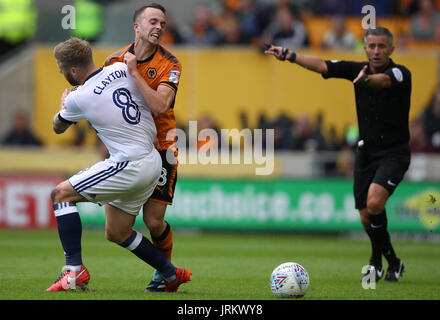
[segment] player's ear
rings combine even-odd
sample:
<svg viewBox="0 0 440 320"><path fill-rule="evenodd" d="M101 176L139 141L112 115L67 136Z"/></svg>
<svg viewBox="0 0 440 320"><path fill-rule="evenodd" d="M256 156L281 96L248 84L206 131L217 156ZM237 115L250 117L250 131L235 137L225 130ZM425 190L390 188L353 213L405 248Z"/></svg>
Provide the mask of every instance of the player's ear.
<svg viewBox="0 0 440 320"><path fill-rule="evenodd" d="M133 24L133 28L135 33L138 31L139 27L139 24L136 20Z"/></svg>
<svg viewBox="0 0 440 320"><path fill-rule="evenodd" d="M80 71L79 70L77 66L74 66L70 67L70 69L71 73L75 75L76 74Z"/></svg>

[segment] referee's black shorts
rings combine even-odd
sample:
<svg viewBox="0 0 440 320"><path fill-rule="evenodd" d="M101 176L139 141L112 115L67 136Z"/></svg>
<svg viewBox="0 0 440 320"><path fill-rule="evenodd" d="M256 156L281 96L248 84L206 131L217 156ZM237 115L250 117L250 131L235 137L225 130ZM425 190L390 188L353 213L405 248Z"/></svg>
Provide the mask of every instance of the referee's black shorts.
<svg viewBox="0 0 440 320"><path fill-rule="evenodd" d="M376 183L382 186L392 195L397 186L402 180L409 166L411 156L409 147L406 143L405 145L400 145L383 150L372 152L368 152L360 147L356 152L354 174L354 192L356 209L360 210L367 207L367 200L368 190L371 183Z"/></svg>

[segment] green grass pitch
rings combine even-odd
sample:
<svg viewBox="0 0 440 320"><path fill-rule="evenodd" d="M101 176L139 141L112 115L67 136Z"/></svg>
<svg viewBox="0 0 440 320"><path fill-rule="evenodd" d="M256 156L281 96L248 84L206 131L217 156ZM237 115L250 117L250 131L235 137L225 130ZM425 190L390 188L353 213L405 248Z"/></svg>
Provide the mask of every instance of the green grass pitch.
<svg viewBox="0 0 440 320"><path fill-rule="evenodd" d="M406 271L398 283L377 282L376 289L364 290L360 282L362 266L367 263L370 253L370 245L367 238L356 239L338 236L240 233L191 233L175 232L174 240L173 261L177 266L190 268L192 272L192 281L181 286L177 293L143 293L152 273L152 268L139 260L131 253L105 239L103 230L85 229L83 233L83 260L92 275L88 291L81 291L54 293L44 291L58 276L64 263L63 253L56 230L34 231L0 230L0 300L48 299L89 300L101 299L140 300L261 300L276 299L270 291L269 278L272 271L279 264L289 261L297 262L304 266L310 275L311 286L303 300L331 300L421 299L425 300L440 299L440 245L434 242L422 241L394 241L395 250L405 263Z"/></svg>

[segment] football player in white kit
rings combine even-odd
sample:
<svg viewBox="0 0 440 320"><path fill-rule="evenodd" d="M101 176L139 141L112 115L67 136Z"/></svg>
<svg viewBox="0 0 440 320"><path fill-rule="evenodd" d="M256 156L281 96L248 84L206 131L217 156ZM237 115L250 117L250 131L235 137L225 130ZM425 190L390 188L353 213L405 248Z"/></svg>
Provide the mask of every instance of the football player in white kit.
<svg viewBox="0 0 440 320"><path fill-rule="evenodd" d="M45 291L65 291L78 287L85 288L90 279L90 275L81 258L81 241L82 227L76 203L87 201L105 205L106 223L106 238L129 250L156 269L167 279L166 291L171 292L177 291L179 285L190 280L190 270L176 267L144 236L132 228L140 209L153 192L160 174L162 165L161 159L153 144L156 133L155 124L150 111L129 75L125 63L116 63L110 66L98 69L93 62L91 46L86 41L76 38L72 38L57 45L54 50L55 58L60 71L71 85L78 86L65 96L61 104L61 110L53 117L53 129L58 134L62 133L71 125L82 119L87 119L109 151L110 157L78 173L55 187L51 194L60 239L65 253L66 263L59 278Z"/></svg>

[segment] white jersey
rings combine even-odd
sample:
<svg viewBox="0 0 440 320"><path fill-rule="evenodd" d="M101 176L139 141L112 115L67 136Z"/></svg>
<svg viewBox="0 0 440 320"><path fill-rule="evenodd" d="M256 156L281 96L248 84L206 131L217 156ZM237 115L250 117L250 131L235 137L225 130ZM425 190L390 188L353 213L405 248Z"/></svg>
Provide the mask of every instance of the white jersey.
<svg viewBox="0 0 440 320"><path fill-rule="evenodd" d="M86 119L96 131L98 136L108 149L112 161L119 162L139 159L152 152L154 147L153 142L156 135L156 127L150 111L143 99L134 82L128 73L127 66L123 63L119 62L106 67L101 68L90 75L82 85L71 91L65 100L66 107L59 112L59 120L75 124L78 120Z"/></svg>

